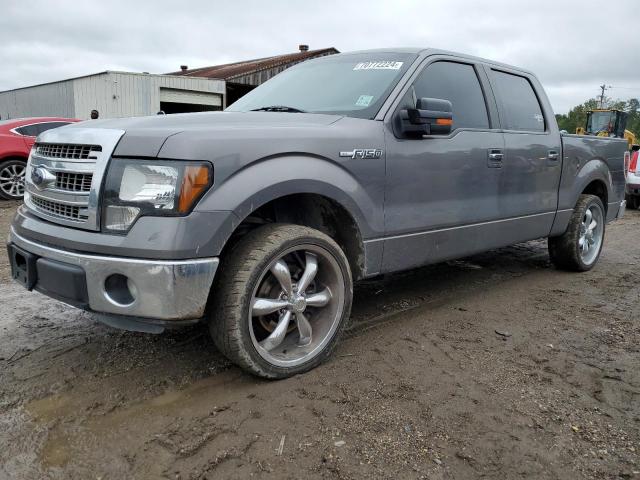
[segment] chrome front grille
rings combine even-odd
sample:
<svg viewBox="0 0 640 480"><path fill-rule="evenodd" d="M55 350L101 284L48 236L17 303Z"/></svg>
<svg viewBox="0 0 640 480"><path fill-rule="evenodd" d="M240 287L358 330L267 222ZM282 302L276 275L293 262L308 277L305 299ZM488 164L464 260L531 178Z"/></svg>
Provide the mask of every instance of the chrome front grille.
<svg viewBox="0 0 640 480"><path fill-rule="evenodd" d="M48 200L38 197L32 197L31 200L34 206L39 210L49 215L73 221L86 221L87 216L81 214L81 208L78 206L65 204Z"/></svg>
<svg viewBox="0 0 640 480"><path fill-rule="evenodd" d="M61 190L77 192L90 192L93 175L90 173L79 173L59 171L54 173L56 177L55 184L55 188Z"/></svg>
<svg viewBox="0 0 640 480"><path fill-rule="evenodd" d="M97 158L96 153L102 151L102 147L98 145L67 144L45 143L38 143L36 146L36 154L42 157L48 158L82 160L93 159Z"/></svg>
<svg viewBox="0 0 640 480"><path fill-rule="evenodd" d="M124 132L123 130L95 128L72 125L64 128L47 130L38 137L29 159L25 181L25 205L33 214L50 222L75 228L93 231L100 231L100 188L107 170L109 160Z"/></svg>

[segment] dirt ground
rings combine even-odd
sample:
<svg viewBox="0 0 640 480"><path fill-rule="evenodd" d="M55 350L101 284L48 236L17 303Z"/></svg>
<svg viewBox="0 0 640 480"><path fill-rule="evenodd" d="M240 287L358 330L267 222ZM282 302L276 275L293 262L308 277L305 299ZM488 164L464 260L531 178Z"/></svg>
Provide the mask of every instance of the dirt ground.
<svg viewBox="0 0 640 480"><path fill-rule="evenodd" d="M308 374L277 382L258 380L230 365L217 353L203 327L154 336L114 330L95 322L91 316L10 283L5 258L0 259L0 478L146 479L151 478L191 479L262 478L395 479L640 478L640 249L640 211L635 211L608 227L604 252L598 266L590 273L572 274L551 269L544 241L536 241L457 261L364 282L356 287L352 327L330 361ZM0 234L5 237L16 203L0 203Z"/></svg>

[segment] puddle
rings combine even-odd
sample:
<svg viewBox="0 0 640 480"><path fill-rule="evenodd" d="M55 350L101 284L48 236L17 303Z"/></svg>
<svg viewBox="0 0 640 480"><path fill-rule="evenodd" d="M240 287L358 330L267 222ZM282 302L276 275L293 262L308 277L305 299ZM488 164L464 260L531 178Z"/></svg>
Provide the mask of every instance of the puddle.
<svg viewBox="0 0 640 480"><path fill-rule="evenodd" d="M31 415L33 419L40 423L47 423L65 416L73 411L74 407L71 403L72 397L66 394L64 395L53 395L29 402L24 409Z"/></svg>
<svg viewBox="0 0 640 480"><path fill-rule="evenodd" d="M66 466L70 461L72 456L70 446L66 436L54 432L50 433L40 454L41 465L45 469L56 467L60 468Z"/></svg>

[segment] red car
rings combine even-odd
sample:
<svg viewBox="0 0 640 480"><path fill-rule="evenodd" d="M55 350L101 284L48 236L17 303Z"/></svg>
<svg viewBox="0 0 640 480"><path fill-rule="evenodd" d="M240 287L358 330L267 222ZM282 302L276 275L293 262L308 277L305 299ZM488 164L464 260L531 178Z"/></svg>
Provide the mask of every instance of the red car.
<svg viewBox="0 0 640 480"><path fill-rule="evenodd" d="M0 121L0 198L7 199L21 199L24 194L24 177L26 169L26 162L37 135L49 129L60 127L80 120L55 117L37 117Z"/></svg>

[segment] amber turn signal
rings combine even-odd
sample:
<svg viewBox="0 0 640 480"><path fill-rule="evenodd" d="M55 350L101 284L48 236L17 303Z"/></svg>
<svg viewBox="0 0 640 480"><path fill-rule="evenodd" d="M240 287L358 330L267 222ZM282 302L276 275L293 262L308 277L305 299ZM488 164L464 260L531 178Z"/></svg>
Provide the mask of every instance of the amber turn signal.
<svg viewBox="0 0 640 480"><path fill-rule="evenodd" d="M446 125L450 126L453 124L453 120L451 119L440 118L436 119L436 125Z"/></svg>
<svg viewBox="0 0 640 480"><path fill-rule="evenodd" d="M193 165L185 167L179 199L178 206L179 213L188 213L193 205L200 197L209 186L211 181L210 175L210 169L203 165Z"/></svg>

